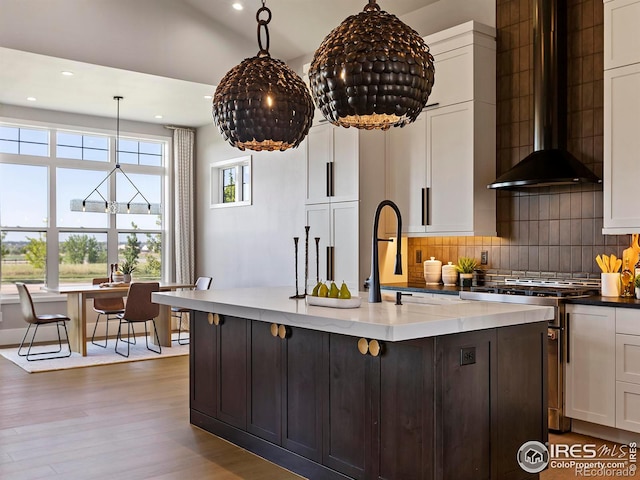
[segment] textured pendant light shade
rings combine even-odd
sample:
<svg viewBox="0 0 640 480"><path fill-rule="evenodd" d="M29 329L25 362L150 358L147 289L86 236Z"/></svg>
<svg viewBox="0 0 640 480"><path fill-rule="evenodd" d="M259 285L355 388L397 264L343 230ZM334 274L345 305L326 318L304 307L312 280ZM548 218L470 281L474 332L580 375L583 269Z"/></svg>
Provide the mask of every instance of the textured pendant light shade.
<svg viewBox="0 0 640 480"><path fill-rule="evenodd" d="M314 55L309 72L310 81L313 98L325 117L333 124L348 127L385 130L392 126L402 126L415 120L426 104L434 82L433 58L428 47L419 35L395 16L381 10L374 0L370 0L363 12L349 17L326 37Z"/></svg>
<svg viewBox="0 0 640 480"><path fill-rule="evenodd" d="M222 135L231 145L242 150L249 149L257 151L285 150L289 148L298 146L307 134L312 123L314 107L308 90L301 78L282 61L271 58L268 51L269 39L267 25L271 18L271 12L264 6L259 9L256 17L258 21L258 40L260 51L257 56L244 60L225 75L216 89L213 101L213 112L214 122ZM266 35L267 43L266 48L262 47L261 27ZM259 15L266 11L269 17L265 20L260 20Z"/></svg>

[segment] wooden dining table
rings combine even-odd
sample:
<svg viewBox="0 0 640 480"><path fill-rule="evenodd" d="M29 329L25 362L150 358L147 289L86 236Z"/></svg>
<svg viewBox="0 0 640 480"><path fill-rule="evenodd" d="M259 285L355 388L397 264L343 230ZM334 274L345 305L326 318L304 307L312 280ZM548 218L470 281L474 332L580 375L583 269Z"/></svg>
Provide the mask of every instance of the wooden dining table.
<svg viewBox="0 0 640 480"><path fill-rule="evenodd" d="M129 285L125 284L110 286L80 284L76 285L66 285L55 287L42 287L46 291L52 293L63 294L67 296L67 315L71 320L68 330L70 347L72 351L79 353L83 356L87 356L87 300L98 297L103 298L124 297L128 294ZM159 340L161 347L171 347L171 306L161 305L159 317L155 319ZM193 288L193 284L166 282L160 282L160 291L169 291L184 288ZM154 335L150 335L151 341L155 343Z"/></svg>

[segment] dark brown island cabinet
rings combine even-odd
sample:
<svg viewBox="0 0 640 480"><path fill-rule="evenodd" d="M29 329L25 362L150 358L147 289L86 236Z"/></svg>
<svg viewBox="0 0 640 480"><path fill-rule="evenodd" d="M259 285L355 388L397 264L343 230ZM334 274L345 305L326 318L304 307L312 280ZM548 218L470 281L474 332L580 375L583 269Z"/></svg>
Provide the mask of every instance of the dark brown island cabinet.
<svg viewBox="0 0 640 480"><path fill-rule="evenodd" d="M547 441L546 368L547 323L539 322L396 342L380 342L381 349L377 357L358 348L360 338L194 310L191 325L190 392L191 423L310 479L461 480L501 479L508 480L539 478L537 474L527 474L517 463L517 451L527 440Z"/></svg>

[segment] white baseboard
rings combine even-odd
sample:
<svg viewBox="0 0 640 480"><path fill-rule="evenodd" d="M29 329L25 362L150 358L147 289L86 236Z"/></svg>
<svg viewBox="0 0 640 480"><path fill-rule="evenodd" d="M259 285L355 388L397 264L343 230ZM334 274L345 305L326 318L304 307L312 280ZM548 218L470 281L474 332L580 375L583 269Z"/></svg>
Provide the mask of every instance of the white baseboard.
<svg viewBox="0 0 640 480"><path fill-rule="evenodd" d="M623 444L628 444L632 442L640 443L640 434L614 428L591 423L578 420L572 419L572 424L571 431L577 433L615 442Z"/></svg>

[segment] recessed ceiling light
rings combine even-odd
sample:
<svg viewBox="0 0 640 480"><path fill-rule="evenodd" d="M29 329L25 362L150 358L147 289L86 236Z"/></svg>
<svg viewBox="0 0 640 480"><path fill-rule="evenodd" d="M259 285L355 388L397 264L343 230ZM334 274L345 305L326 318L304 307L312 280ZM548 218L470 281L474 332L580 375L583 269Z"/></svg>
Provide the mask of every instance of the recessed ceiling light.
<svg viewBox="0 0 640 480"><path fill-rule="evenodd" d="M241 4L242 3L236 2L232 4L232 7L236 10L240 11L244 9L243 5Z"/></svg>
<svg viewBox="0 0 640 480"><path fill-rule="evenodd" d="M158 119L162 119L163 117L163 115L155 115L155 118Z"/></svg>
<svg viewBox="0 0 640 480"><path fill-rule="evenodd" d="M73 76L74 74L73 72L69 71L63 71L60 73L64 76Z"/></svg>
<svg viewBox="0 0 640 480"><path fill-rule="evenodd" d="M213 98L213 96L211 95L204 95L204 99L205 99L209 100Z"/></svg>
<svg viewBox="0 0 640 480"><path fill-rule="evenodd" d="M32 96L25 98L29 101L34 102L37 100L36 97L30 97Z"/></svg>

